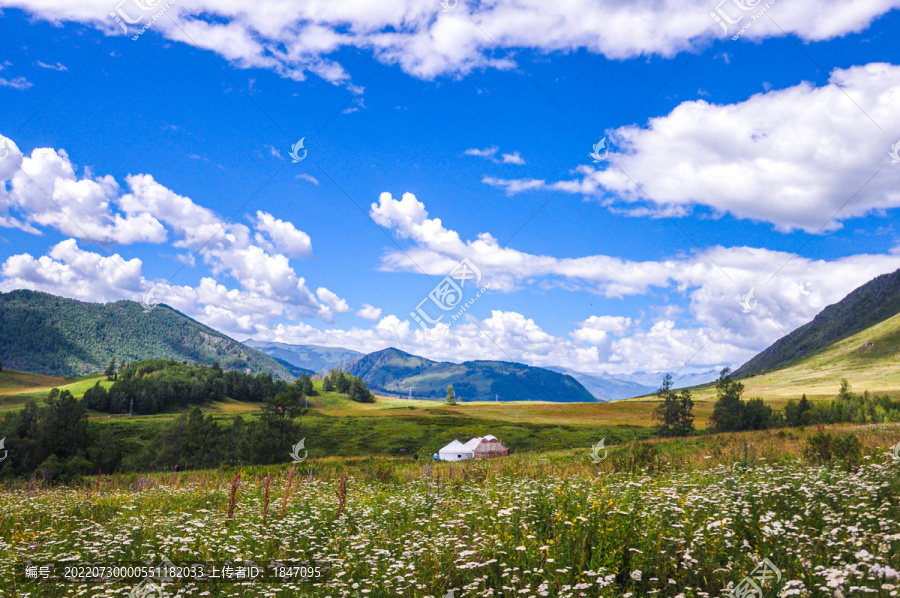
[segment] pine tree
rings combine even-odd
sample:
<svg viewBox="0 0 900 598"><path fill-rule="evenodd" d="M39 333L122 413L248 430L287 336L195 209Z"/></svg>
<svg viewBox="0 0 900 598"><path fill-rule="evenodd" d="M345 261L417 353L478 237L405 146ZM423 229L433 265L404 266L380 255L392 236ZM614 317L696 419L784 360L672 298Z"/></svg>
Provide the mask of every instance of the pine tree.
<svg viewBox="0 0 900 598"><path fill-rule="evenodd" d="M741 430L744 423L744 406L741 396L744 390L743 384L734 380L730 375L730 368L726 367L722 371L716 385L717 398L711 418L712 428L717 431L734 431Z"/></svg>
<svg viewBox="0 0 900 598"><path fill-rule="evenodd" d="M116 361L115 357L112 357L107 367L104 372L108 380L113 380L117 376L116 367Z"/></svg>
<svg viewBox="0 0 900 598"><path fill-rule="evenodd" d="M678 401L678 416L673 430L674 436L689 436L694 434L695 430L693 422L694 419L692 410L693 408L693 402L691 392L686 389L681 392Z"/></svg>
<svg viewBox="0 0 900 598"><path fill-rule="evenodd" d="M671 374L666 374L658 391L657 396L661 401L656 408L653 415L653 419L660 422L656 429L658 435L665 437L674 436L674 428L677 426L679 414L679 403L677 395L672 390L672 378Z"/></svg>
<svg viewBox="0 0 900 598"><path fill-rule="evenodd" d="M805 394L803 394L798 405L798 426L810 425L814 421L814 417L813 405L807 398Z"/></svg>
<svg viewBox="0 0 900 598"><path fill-rule="evenodd" d="M454 390L452 384L447 387L446 402L449 405L456 405L456 400Z"/></svg>
<svg viewBox="0 0 900 598"><path fill-rule="evenodd" d="M854 396L851 391L851 387L849 383L846 379L841 379L840 387L838 395L838 399L842 401L850 401Z"/></svg>

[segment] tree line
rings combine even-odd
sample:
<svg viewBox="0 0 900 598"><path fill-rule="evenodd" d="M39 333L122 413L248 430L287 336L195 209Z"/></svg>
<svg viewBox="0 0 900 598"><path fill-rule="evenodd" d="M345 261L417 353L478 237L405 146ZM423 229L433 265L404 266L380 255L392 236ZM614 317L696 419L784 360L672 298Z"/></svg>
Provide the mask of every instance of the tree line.
<svg viewBox="0 0 900 598"><path fill-rule="evenodd" d="M887 396L871 396L867 390L862 394L854 394L847 380L842 378L836 399L828 402L811 402L804 393L799 401L789 400L782 412L776 412L760 398L743 400L744 385L731 377L729 369L725 367L716 383L717 397L711 420L713 430L723 432L840 423L882 423L890 421L900 421L900 401L896 401Z"/></svg>
<svg viewBox="0 0 900 598"><path fill-rule="evenodd" d="M147 360L124 365L117 369L114 358L105 371L108 380L116 380L108 390L98 382L86 392L83 398L88 409L111 413L154 414L189 405L207 404L229 398L243 402L262 402L294 387L306 396L315 394L312 381L308 375L303 375L293 383L275 379L268 373L254 375L230 370L224 372L216 361L212 366L196 365L164 359Z"/></svg>
<svg viewBox="0 0 900 598"><path fill-rule="evenodd" d="M710 430L714 432L730 432L837 423L881 423L891 421L900 421L900 401L893 400L887 396L870 395L868 391L855 395L846 379L842 379L836 399L828 402L812 402L804 395L798 400L789 400L782 411L775 411L760 398L743 399L744 385L733 378L729 368L724 368L716 382L716 398L710 420ZM691 392L686 389L678 393L672 390L672 377L667 374L656 394L660 401L653 413L657 434L664 437L693 435L694 431Z"/></svg>

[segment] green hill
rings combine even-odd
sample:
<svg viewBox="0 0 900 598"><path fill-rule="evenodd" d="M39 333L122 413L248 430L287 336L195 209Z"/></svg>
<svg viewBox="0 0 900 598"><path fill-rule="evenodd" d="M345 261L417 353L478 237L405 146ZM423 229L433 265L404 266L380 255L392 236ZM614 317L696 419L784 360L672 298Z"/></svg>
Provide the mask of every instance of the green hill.
<svg viewBox="0 0 900 598"><path fill-rule="evenodd" d="M747 362L733 373L737 377L744 377L782 368L790 363L800 360L891 318L900 312L900 270L877 277L856 289L839 302L824 309L813 320L782 338Z"/></svg>
<svg viewBox="0 0 900 598"><path fill-rule="evenodd" d="M392 348L372 353L343 366L344 371L363 379L372 390L404 395L412 388L412 395L419 398L444 399L448 385L452 384L456 395L466 401L477 400L575 402L595 402L594 397L578 382L570 376L539 368L511 362L491 361L469 361L458 364L433 361Z"/></svg>
<svg viewBox="0 0 900 598"><path fill-rule="evenodd" d="M204 325L165 305L158 305L147 313L137 302L121 301L105 304L84 302L35 291L18 290L0 294L0 354L5 368L56 376L74 376L102 371L113 356L121 362L160 358L210 365L217 360L223 369L232 369L254 374L268 372L278 378L293 380L294 376L287 368L270 357Z"/></svg>

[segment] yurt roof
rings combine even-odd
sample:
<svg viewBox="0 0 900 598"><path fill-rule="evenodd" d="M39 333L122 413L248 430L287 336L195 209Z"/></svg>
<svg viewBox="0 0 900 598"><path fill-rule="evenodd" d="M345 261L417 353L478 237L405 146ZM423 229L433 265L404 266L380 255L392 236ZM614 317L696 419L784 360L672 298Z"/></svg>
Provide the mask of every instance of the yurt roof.
<svg viewBox="0 0 900 598"><path fill-rule="evenodd" d="M470 452L464 444L457 440L455 440L442 448L441 448L439 452L455 453L466 452Z"/></svg>
<svg viewBox="0 0 900 598"><path fill-rule="evenodd" d="M473 450L481 443L482 437L475 437L466 442L464 446L469 450Z"/></svg>

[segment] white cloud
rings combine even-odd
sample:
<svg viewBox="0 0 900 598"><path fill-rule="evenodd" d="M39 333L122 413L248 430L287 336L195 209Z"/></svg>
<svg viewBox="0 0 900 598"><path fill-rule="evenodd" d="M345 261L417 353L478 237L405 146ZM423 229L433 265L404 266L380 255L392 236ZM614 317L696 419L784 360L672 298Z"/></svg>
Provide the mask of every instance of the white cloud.
<svg viewBox="0 0 900 598"><path fill-rule="evenodd" d="M596 293L610 298L647 295L658 290L684 298L688 305L680 319L673 319L681 310L662 304L662 316L640 326L627 318L598 315L585 320L571 335L580 351L568 364L583 363L586 349L592 351L595 366L589 371L646 369L651 361L657 369L679 369L692 354L704 347L693 361L699 367L742 362L784 334L809 321L825 307L876 276L900 268L900 255L857 255L826 261L793 256L789 253L758 248L716 246L656 261L636 261L605 255L564 258L529 254L500 245L490 233L480 233L474 241L463 241L455 231L445 229L439 219L430 219L424 205L408 192L399 202L385 192L371 210L372 219L416 245L384 255L383 270L418 272L420 267L429 275L446 276L460 259L467 256L481 271L492 290L509 291L528 285ZM759 306L749 314L744 314L738 299L753 287ZM511 341L510 349L498 341L509 353L536 359L532 351ZM529 329L532 324L514 319L518 328Z"/></svg>
<svg viewBox="0 0 900 598"><path fill-rule="evenodd" d="M480 157L489 159L493 158L500 148L496 146L492 146L484 149L471 148L464 151L465 155Z"/></svg>
<svg viewBox="0 0 900 598"><path fill-rule="evenodd" d="M261 244L267 243L261 233L265 233L276 250L292 257L308 257L312 255L312 247L309 235L299 230L290 222L277 219L270 214L257 210L255 227L259 231L255 238Z"/></svg>
<svg viewBox="0 0 900 598"><path fill-rule="evenodd" d="M166 231L161 222L145 211L136 211L123 215L112 208L118 201L119 186L111 176L77 178L75 168L64 150L55 151L49 148L34 149L30 157L24 156L12 141L0 135L0 141L10 148L10 155L0 165L0 197L4 196L7 208L22 214L22 221L33 227L37 225L52 227L67 235L99 242L112 242L126 244L141 242L159 243L166 240Z"/></svg>
<svg viewBox="0 0 900 598"><path fill-rule="evenodd" d="M576 330L572 333L572 337L578 342L596 345L607 345L609 340L608 333L612 333L619 337L623 336L632 324L631 318L619 316L597 316L595 315L580 323L580 328Z"/></svg>
<svg viewBox="0 0 900 598"><path fill-rule="evenodd" d="M316 291L316 295L322 304L318 316L323 320L330 323L334 321L333 314L346 313L350 311L350 307L345 300L341 298L333 292L323 287L319 287Z"/></svg>
<svg viewBox="0 0 900 598"><path fill-rule="evenodd" d="M482 180L483 183L493 186L503 188L508 195L512 195L526 191L543 189L547 186L544 180L531 178L521 179L505 179L485 176Z"/></svg>
<svg viewBox="0 0 900 598"><path fill-rule="evenodd" d="M0 163L0 226L15 227L40 235L40 227L52 227L69 236L116 243L171 243L172 247L186 251L177 254L178 262L195 267L198 254L213 276L227 275L237 283L237 289L205 276L195 288L158 283L158 291L178 309L222 330L246 332L255 326L255 318L289 320L318 317L331 324L336 314L351 311L344 300L322 286L313 294L289 262L291 257L307 257L313 254L310 237L291 223L259 210L251 219L255 232L243 224L227 221L211 210L159 184L150 174L127 175L128 192L121 195L118 183L111 176L78 178L65 150L37 149L25 157L14 143L2 137L8 155ZM3 264L1 288L35 288L67 296L94 300L137 299L155 283L141 277L139 259L124 260L117 255L108 257L79 248L74 238L56 245L47 256L13 255ZM114 270L119 261L128 265Z"/></svg>
<svg viewBox="0 0 900 598"><path fill-rule="evenodd" d="M525 161L521 156L519 152L515 151L511 153L502 153L499 160L495 157L499 151L499 147L495 145L483 149L471 148L464 151L464 155L479 157L484 158L498 164L507 164L524 165Z"/></svg>
<svg viewBox="0 0 900 598"><path fill-rule="evenodd" d="M295 176L295 179L301 180L305 180L314 184L315 185L320 185L319 181L313 176L305 173L302 173Z"/></svg>
<svg viewBox="0 0 900 598"><path fill-rule="evenodd" d="M34 85L24 77L18 76L11 79L0 77L0 87L7 87L18 90L26 90Z"/></svg>
<svg viewBox="0 0 900 598"><path fill-rule="evenodd" d="M36 259L28 253L11 256L0 267L3 279L0 283L0 290L7 291L20 288L50 292L59 295L90 301L133 298L145 288L146 284L141 275L141 261L137 259L126 260L116 253L107 257L80 249L74 239L68 239L52 247L48 255Z"/></svg>
<svg viewBox="0 0 900 598"><path fill-rule="evenodd" d="M507 153L502 153L502 162L510 164L523 165L525 164L525 160L521 156L517 150L511 154Z"/></svg>
<svg viewBox="0 0 900 598"><path fill-rule="evenodd" d="M52 64L48 64L38 60L35 64L42 68L54 70L59 71L66 71L68 70L66 66L59 62Z"/></svg>
<svg viewBox="0 0 900 598"><path fill-rule="evenodd" d="M589 164L576 167L577 178L550 184L532 179L511 180L484 178L485 183L505 189L508 194L544 188L597 197L614 210L634 216L663 215L635 186L635 182L671 216L686 216L695 205L707 206L720 214L773 223L779 230L800 229L809 232L841 228L841 221L900 206L900 169L889 163L888 152L895 139L886 137L878 128L891 132L900 131L900 66L878 63L832 71L829 84L819 87L807 83L755 95L737 104L716 105L700 100L681 103L668 115L651 119L646 127L624 126L609 135L616 150L608 155L611 165L598 169Z"/></svg>
<svg viewBox="0 0 900 598"><path fill-rule="evenodd" d="M333 57L357 49L369 52L380 62L396 62L406 73L425 79L448 75L463 75L479 68L513 68L512 60L495 57L494 48L529 48L544 52L570 52L582 49L614 59L656 55L667 57L704 47L717 37L727 37L708 16L715 3L699 5L688 0L636 0L625 3L608 0L574 0L561 5L535 0L500 0L488 3L462 3L453 11L444 14L435 0L387 0L375 3L343 2L307 2L285 3L274 0L252 2L195 0L177 3L166 12L175 22L162 18L153 25L158 34L216 52L239 68L266 68L291 79L304 80L309 72L334 83L349 84L349 74ZM778 3L766 12L777 24L761 18L742 36L751 41L787 35L809 42L829 39L865 29L876 18L899 5L897 0L814 0L804 3ZM59 0L10 0L5 3L52 22L77 21L95 26L109 35L122 35L121 29L108 15L111 6L104 0L69 3ZM131 2L122 7L132 19L142 14Z"/></svg>
<svg viewBox="0 0 900 598"><path fill-rule="evenodd" d="M363 307L358 311L356 313L357 316L373 321L378 320L381 316L382 310L381 308L377 308L367 303L363 303Z"/></svg>

